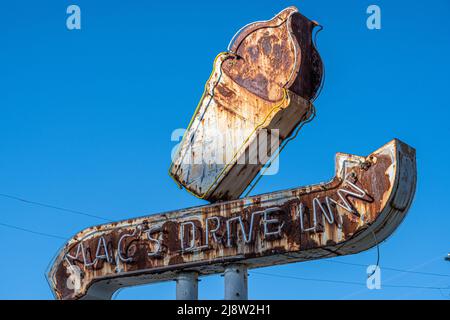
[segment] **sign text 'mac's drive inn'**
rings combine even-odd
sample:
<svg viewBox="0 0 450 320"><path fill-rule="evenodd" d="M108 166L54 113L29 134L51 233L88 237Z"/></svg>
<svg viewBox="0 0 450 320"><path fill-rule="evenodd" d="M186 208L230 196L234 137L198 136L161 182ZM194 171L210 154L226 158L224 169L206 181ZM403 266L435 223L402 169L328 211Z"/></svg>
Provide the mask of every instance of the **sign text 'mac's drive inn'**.
<svg viewBox="0 0 450 320"><path fill-rule="evenodd" d="M393 140L367 157L362 157L345 154L336 154L336 175L330 182L235 200L101 225L84 230L70 240L57 257L49 273L49 278L57 298L62 299L97 298L107 298L120 288L133 285L173 279L179 271L195 271L202 275L221 273L228 263L242 263L251 268L350 254L365 250L382 241L392 233L404 217L413 198L415 186L415 150L397 140Z"/></svg>

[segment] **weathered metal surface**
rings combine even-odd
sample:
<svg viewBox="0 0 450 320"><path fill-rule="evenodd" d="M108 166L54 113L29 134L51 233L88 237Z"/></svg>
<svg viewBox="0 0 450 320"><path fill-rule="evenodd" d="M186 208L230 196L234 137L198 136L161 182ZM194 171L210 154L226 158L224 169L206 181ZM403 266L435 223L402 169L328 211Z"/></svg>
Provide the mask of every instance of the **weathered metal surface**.
<svg viewBox="0 0 450 320"><path fill-rule="evenodd" d="M402 221L411 203L415 191L416 177L415 150L398 140L393 140L367 157L363 157L340 153L336 155L336 175L330 182L260 195L247 198L142 217L88 228L69 240L56 258L48 276L57 299L108 298L118 289L127 286L176 279L178 272L196 271L201 275L222 273L228 264L242 263L251 268L351 254L365 250L386 239Z"/></svg>
<svg viewBox="0 0 450 320"><path fill-rule="evenodd" d="M206 84L204 93L178 149L168 172L176 182L198 197L211 201L237 199L251 182L268 160L266 157L255 157L252 150L258 150L265 133L277 130L277 145L269 150L268 154L273 154L274 149L286 139L300 123L306 121L311 115L313 107L311 101L317 93L322 77L322 62L313 44L312 37L313 29L317 24L302 16L294 6L284 10L271 20L264 22L256 22L243 29L233 41L229 52L219 54L215 60L212 73Z"/></svg>
<svg viewBox="0 0 450 320"><path fill-rule="evenodd" d="M247 267L242 264L230 264L225 268L224 273L224 296L225 300L248 300L248 274Z"/></svg>
<svg viewBox="0 0 450 320"><path fill-rule="evenodd" d="M181 272L176 279L176 300L198 300L198 272Z"/></svg>

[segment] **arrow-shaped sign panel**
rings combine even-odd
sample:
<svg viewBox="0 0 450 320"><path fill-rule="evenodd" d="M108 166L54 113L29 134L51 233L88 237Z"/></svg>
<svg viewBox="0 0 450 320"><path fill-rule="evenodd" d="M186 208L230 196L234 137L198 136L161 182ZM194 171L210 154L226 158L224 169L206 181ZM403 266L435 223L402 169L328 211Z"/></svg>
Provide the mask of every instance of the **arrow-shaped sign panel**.
<svg viewBox="0 0 450 320"><path fill-rule="evenodd" d="M179 271L195 271L202 275L222 273L227 263L243 263L249 268L254 268L352 254L368 249L387 238L397 227L403 219L413 199L416 182L415 149L397 140L393 140L367 157L363 157L340 153L336 155L336 175L330 182L276 192L230 201L158 214L101 225L84 230L68 241L56 258L48 274L49 281L58 299L109 299L116 290L123 287L175 279Z"/></svg>

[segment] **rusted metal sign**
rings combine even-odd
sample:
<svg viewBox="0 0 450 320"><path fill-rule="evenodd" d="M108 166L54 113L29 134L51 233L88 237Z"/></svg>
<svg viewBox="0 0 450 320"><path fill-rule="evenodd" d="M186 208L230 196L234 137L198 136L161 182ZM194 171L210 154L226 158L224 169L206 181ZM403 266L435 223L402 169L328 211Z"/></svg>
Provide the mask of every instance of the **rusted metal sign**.
<svg viewBox="0 0 450 320"><path fill-rule="evenodd" d="M322 61L314 46L312 38L313 30L318 24L300 14L295 7L289 7L268 21L252 23L243 28L230 43L229 50L218 55L214 62L211 75L205 86L205 90L186 132L173 159L169 172L176 182L197 197L211 201L237 199L252 181L269 159L257 150L267 145L266 136L267 132L272 136L269 149L274 150L293 133L295 128L313 116L313 106L311 101L315 98L322 80Z"/></svg>
<svg viewBox="0 0 450 320"><path fill-rule="evenodd" d="M68 241L56 258L47 276L58 299L109 298L117 289L128 286L174 279L178 272L191 270L203 275L222 273L228 263L243 263L249 268L254 268L356 253L365 250L386 239L402 221L413 199L416 182L415 149L397 140L393 140L367 157L363 157L340 153L336 155L335 176L330 182L260 195L247 198L180 210L91 227L79 233Z"/></svg>

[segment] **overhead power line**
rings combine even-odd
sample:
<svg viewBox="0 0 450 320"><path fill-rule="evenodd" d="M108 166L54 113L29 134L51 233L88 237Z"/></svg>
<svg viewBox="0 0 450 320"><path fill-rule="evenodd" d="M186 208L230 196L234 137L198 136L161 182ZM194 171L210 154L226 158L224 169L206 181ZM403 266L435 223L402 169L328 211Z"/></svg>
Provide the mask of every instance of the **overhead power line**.
<svg viewBox="0 0 450 320"><path fill-rule="evenodd" d="M112 220L96 215L76 210L69 209L57 206L39 202L33 201L18 197L6 194L0 193L0 197L2 197L22 202L47 208L53 209L64 212L68 212L74 214L86 216L98 219L109 222L112 222Z"/></svg>
<svg viewBox="0 0 450 320"><path fill-rule="evenodd" d="M418 274L423 275L431 276L450 277L450 275L446 274L435 273L406 270L397 268L387 267L380 267L381 269L404 273ZM356 263L344 262L340 261L328 260L323 260L330 263L331 263L347 265L354 266L363 267L367 268L367 265Z"/></svg>
<svg viewBox="0 0 450 320"><path fill-rule="evenodd" d="M255 271L251 271L251 274L254 274L267 276L281 278L300 280L305 281L324 282L331 283L344 284L362 286L366 286L366 284L364 283L350 281L336 280L325 279L300 277L287 275L275 274L260 272ZM414 285L388 285L386 284L382 287L403 288L422 289L441 290L450 289L447 287L422 286Z"/></svg>
<svg viewBox="0 0 450 320"><path fill-rule="evenodd" d="M66 240L67 238L60 236L52 234L36 231L29 229L13 225L7 224L0 222L0 225L8 228L18 230L29 233L42 236L55 238L58 239Z"/></svg>
<svg viewBox="0 0 450 320"><path fill-rule="evenodd" d="M359 286L364 285L366 285L361 283L357 282L338 280L333 280L314 278L309 278L301 277L286 275L277 274L267 273L256 271L250 271L251 274L263 275L266 276L282 278L299 280L306 281L322 282L335 283L342 284L357 285Z"/></svg>

